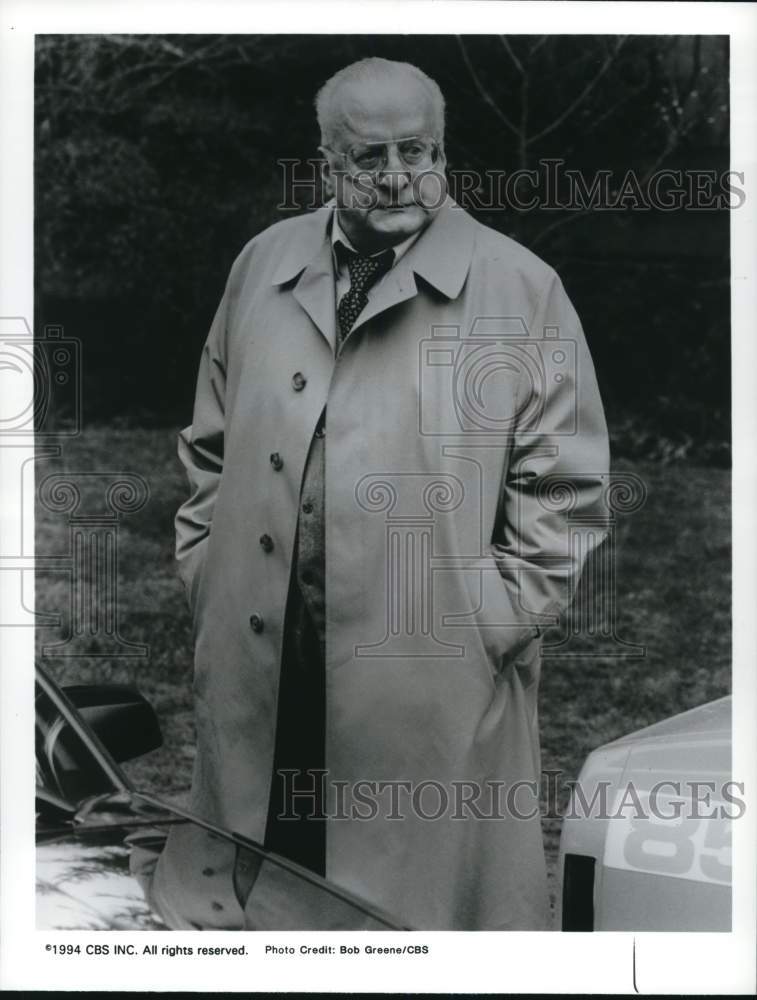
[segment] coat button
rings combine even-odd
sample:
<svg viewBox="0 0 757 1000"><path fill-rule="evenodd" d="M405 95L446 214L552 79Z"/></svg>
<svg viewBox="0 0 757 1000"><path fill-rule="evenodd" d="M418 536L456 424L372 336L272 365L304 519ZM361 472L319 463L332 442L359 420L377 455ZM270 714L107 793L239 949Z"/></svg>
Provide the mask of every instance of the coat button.
<svg viewBox="0 0 757 1000"><path fill-rule="evenodd" d="M211 905L212 905L212 909L215 911L222 911L223 909L223 905L217 901L213 901Z"/></svg>
<svg viewBox="0 0 757 1000"><path fill-rule="evenodd" d="M307 499L302 505L302 511L306 514L312 513L313 509L313 504Z"/></svg>
<svg viewBox="0 0 757 1000"><path fill-rule="evenodd" d="M280 471L283 467L283 460L278 452L275 452L270 455L270 462L272 466L275 471Z"/></svg>
<svg viewBox="0 0 757 1000"><path fill-rule="evenodd" d="M211 867L207 867L202 870L203 877L204 876L209 877L214 875L215 874L214 869L210 868Z"/></svg>
<svg viewBox="0 0 757 1000"><path fill-rule="evenodd" d="M307 380L304 375L300 372L296 372L292 378L292 386L295 391L299 392L303 390L307 384Z"/></svg>
<svg viewBox="0 0 757 1000"><path fill-rule="evenodd" d="M269 534L265 533L260 536L259 542L261 546L266 553L270 553L274 548L274 543L272 538Z"/></svg>
<svg viewBox="0 0 757 1000"><path fill-rule="evenodd" d="M250 616L249 621L250 626L255 633L261 633L264 628L264 622L262 617L259 614L255 613Z"/></svg>

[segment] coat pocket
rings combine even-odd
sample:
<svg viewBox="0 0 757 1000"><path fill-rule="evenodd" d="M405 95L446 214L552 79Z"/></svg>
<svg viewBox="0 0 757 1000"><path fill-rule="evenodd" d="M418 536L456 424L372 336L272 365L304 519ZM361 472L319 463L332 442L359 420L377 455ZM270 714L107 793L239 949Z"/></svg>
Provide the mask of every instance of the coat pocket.
<svg viewBox="0 0 757 1000"><path fill-rule="evenodd" d="M496 672L500 673L500 665L507 665L520 655L533 642L539 638L539 628L527 622L527 614L516 607L517 598L512 596L493 558L487 557L479 562L477 568L478 579L472 599L475 609L472 616L476 621L483 644Z"/></svg>

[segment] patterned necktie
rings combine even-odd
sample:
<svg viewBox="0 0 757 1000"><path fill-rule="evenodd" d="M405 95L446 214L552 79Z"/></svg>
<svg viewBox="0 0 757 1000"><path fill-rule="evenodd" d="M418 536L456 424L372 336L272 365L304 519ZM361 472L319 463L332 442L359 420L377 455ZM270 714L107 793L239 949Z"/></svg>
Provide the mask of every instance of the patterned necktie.
<svg viewBox="0 0 757 1000"><path fill-rule="evenodd" d="M346 259L350 278L350 289L343 296L338 304L337 313L340 343L345 339L368 301L368 289L380 279L394 264L394 252L391 248L375 256L367 257L354 252L337 241L336 248L339 260Z"/></svg>

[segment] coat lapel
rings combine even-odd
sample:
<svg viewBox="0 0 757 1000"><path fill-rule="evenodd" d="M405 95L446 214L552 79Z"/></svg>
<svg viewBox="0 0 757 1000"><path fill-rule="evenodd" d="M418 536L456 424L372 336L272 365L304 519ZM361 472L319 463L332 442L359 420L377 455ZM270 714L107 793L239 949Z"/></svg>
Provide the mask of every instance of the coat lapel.
<svg viewBox="0 0 757 1000"><path fill-rule="evenodd" d="M417 275L450 299L457 298L465 283L473 252L475 222L449 197L434 220L398 263L372 291L368 303L354 324L356 329L392 307L418 294Z"/></svg>
<svg viewBox="0 0 757 1000"><path fill-rule="evenodd" d="M471 260L475 241L474 221L449 197L432 223L399 262L372 291L368 303L355 324L356 329L387 310L418 294L417 275L450 299L456 298L464 286ZM294 282L292 294L330 345L332 352L336 351L335 275L330 237L330 223L333 205L328 205L312 214L298 234L298 239L288 244L275 270L273 284L282 286Z"/></svg>
<svg viewBox="0 0 757 1000"><path fill-rule="evenodd" d="M314 259L308 264L293 290L293 295L328 342L334 354L336 349L335 279L332 253L329 239L322 240L321 247Z"/></svg>
<svg viewBox="0 0 757 1000"><path fill-rule="evenodd" d="M295 237L285 241L282 254L273 274L272 284L284 287L293 283L292 294L330 346L333 354L336 350L335 278L329 235L329 225L333 208L325 206L305 218Z"/></svg>

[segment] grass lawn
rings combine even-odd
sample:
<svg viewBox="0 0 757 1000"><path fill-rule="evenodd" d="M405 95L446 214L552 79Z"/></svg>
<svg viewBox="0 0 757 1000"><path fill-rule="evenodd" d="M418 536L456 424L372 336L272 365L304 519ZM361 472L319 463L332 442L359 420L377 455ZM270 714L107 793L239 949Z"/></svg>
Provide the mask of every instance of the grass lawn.
<svg viewBox="0 0 757 1000"><path fill-rule="evenodd" d="M638 512L617 520L617 635L646 648L645 656L631 659L608 656L545 659L540 692L543 769L560 770L567 780L575 777L587 753L604 742L727 693L730 688L730 473L721 469L625 462L615 469L635 472L646 484L649 497ZM39 657L60 683L107 681L135 684L157 709L165 737L163 749L127 766L134 780L162 795L181 799L191 780L194 741L191 696L192 649L190 619L173 563L173 516L186 491L183 472L176 457L176 433L164 430L116 429L94 428L64 445L62 457L37 462L38 483L50 473L135 472L149 483L149 501L136 513L121 516L118 528L118 623L122 639L149 646L149 657L135 659ZM38 629L38 647L65 639L70 624L70 588L65 572L42 569L37 577L37 611L63 614L61 627ZM68 516L40 509L37 518L37 556L67 555L69 546ZM547 819L543 826L552 876L559 837L559 820Z"/></svg>

